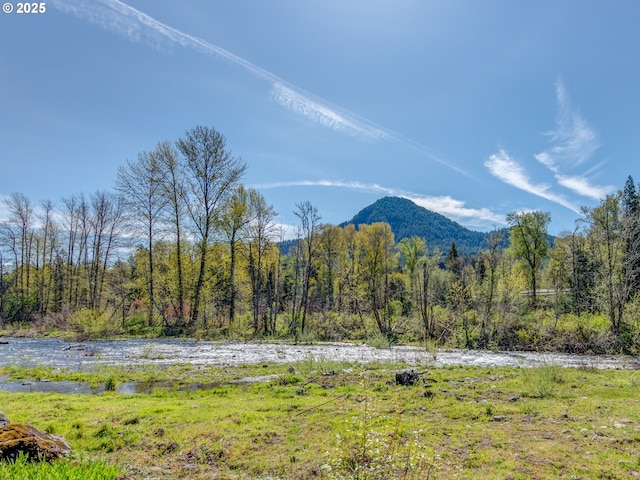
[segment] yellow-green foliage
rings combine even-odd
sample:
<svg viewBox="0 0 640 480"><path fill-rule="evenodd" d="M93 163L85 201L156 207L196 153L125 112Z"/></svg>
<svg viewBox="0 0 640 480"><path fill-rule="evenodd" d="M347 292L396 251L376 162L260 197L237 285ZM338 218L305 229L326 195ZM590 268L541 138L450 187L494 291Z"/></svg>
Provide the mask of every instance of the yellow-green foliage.
<svg viewBox="0 0 640 480"><path fill-rule="evenodd" d="M70 315L68 321L70 328L80 334L92 337L100 337L112 334L118 331L118 327L114 323L111 312L98 313L89 309L82 309L75 312Z"/></svg>

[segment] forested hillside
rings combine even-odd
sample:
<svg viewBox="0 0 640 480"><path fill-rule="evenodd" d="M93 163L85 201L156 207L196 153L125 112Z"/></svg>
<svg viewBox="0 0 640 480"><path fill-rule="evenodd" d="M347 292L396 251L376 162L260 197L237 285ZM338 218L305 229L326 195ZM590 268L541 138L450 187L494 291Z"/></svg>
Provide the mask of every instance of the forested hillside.
<svg viewBox="0 0 640 480"><path fill-rule="evenodd" d="M384 222L390 225L395 237L396 241L416 236L422 238L431 247L436 247L446 253L454 241L460 255L474 255L487 248L486 234L468 229L442 215L419 206L410 200L397 197L384 197L361 210L350 220L342 225L351 224L357 226L361 224L370 224L378 222Z"/></svg>
<svg viewBox="0 0 640 480"><path fill-rule="evenodd" d="M223 136L213 128L195 127L175 142L162 142L116 170L113 190L71 194L63 199L35 204L21 193L13 193L4 202L10 218L0 225L0 320L5 329L28 328L44 332L89 336L120 335L189 335L212 337L281 337L299 340L362 340L386 344L398 341L480 348L548 349L579 352L637 352L640 339L640 199L631 176L622 190L603 199L596 207L587 209L579 225L550 244L547 228L551 218L544 212L513 212L508 215L509 230L478 234L401 198L383 198L340 226L319 223L322 215L311 202L292 199L298 223L298 238L284 251L275 212L260 192L242 185L246 164L231 153Z"/></svg>

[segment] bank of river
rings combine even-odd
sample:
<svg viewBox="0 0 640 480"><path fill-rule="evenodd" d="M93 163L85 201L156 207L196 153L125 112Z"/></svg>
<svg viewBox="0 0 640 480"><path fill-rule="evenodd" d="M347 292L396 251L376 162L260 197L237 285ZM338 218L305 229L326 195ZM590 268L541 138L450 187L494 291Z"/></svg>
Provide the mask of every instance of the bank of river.
<svg viewBox="0 0 640 480"><path fill-rule="evenodd" d="M181 339L135 339L101 340L76 343L51 338L39 339L4 337L0 346L0 366L42 366L61 367L81 371L100 365L140 366L149 365L168 365L178 363L187 363L197 365L239 365L243 364L292 363L312 358L365 363L380 361L422 365L520 366L527 367L546 364L553 364L565 367L585 367L603 369L624 369L637 368L640 364L638 357L602 355L578 355L551 353L463 350L439 350L434 353L417 347L395 346L389 349L378 349L362 344L340 343L325 343L310 345L296 345L276 343L218 341L204 341Z"/></svg>

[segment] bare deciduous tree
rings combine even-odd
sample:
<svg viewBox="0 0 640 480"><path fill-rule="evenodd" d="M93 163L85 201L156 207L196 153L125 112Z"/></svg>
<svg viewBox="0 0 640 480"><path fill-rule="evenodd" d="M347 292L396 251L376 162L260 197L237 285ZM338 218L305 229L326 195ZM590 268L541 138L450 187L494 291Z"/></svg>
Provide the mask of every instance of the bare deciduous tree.
<svg viewBox="0 0 640 480"><path fill-rule="evenodd" d="M224 200L240 180L246 169L246 165L240 158L234 157L226 145L225 137L213 128L198 126L186 132L184 137L177 142L177 146L182 154L184 167L189 174L187 182L188 190L186 203L188 212L198 239L198 247L200 257L198 279L194 290L190 323L193 327L199 315L201 296L205 278L207 259L207 253L215 224L215 219Z"/></svg>

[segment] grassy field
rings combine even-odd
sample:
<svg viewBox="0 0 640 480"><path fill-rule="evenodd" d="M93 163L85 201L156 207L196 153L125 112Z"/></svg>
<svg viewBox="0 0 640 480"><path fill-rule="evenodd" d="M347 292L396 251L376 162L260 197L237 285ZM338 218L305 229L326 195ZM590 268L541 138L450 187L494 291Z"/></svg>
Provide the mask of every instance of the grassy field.
<svg viewBox="0 0 640 480"><path fill-rule="evenodd" d="M62 468L102 461L104 478L139 479L277 479L379 479L390 478L413 479L615 479L640 477L640 372L567 369L549 365L533 369L452 367L428 369L413 387L396 386L395 375L404 365L358 365L311 359L294 365L264 365L203 369L184 365L165 370L155 369L137 370L105 369L80 376L82 380L113 385L126 380L159 381L159 390L149 395L124 395L111 392L95 395L0 393L0 408L13 422L28 423L47 432L63 435L74 449ZM0 369L0 374L15 378L78 379L79 375L55 369ZM177 392L171 387L192 382L210 383L210 390ZM25 478L6 466L0 466L0 478ZM259 376L268 381L252 383L231 383L238 379Z"/></svg>

